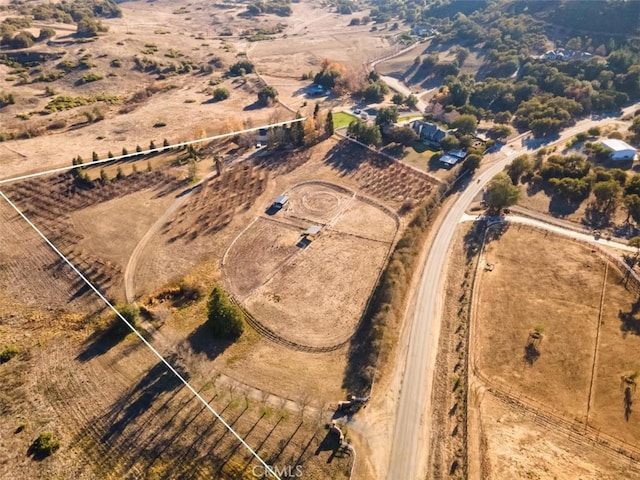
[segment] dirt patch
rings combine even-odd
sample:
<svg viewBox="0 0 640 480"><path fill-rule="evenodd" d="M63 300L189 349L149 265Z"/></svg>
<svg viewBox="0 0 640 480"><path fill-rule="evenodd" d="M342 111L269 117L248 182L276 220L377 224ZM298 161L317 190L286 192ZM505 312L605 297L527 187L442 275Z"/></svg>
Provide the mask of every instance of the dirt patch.
<svg viewBox="0 0 640 480"><path fill-rule="evenodd" d="M487 394L483 396L481 404L484 467L481 478L491 479L522 478L549 480L560 478L579 478L593 480L613 480L621 478L636 478L637 472L629 470L628 461L613 458L585 445L575 443L566 436L536 422L536 415L516 410Z"/></svg>
<svg viewBox="0 0 640 480"><path fill-rule="evenodd" d="M174 200L173 196L166 196L158 197L157 192L150 190L142 190L131 194L71 213L70 218L73 230L84 238L78 244L78 248L82 250L93 250L99 252L104 259L119 265L124 270L130 255L140 239L157 218L163 213ZM98 217L100 222L94 222Z"/></svg>
<svg viewBox="0 0 640 480"><path fill-rule="evenodd" d="M389 245L326 231L310 244L298 258L284 266L266 283L246 299L246 307L272 329L283 336L303 344L321 346L337 344L349 338L353 332L389 249Z"/></svg>
<svg viewBox="0 0 640 480"><path fill-rule="evenodd" d="M272 222L263 218L257 218L243 234L237 238L227 257L225 269L227 280L231 286L233 292L241 298L263 283L276 268L300 250L296 245L300 238L300 229L296 226ZM252 252L252 256L246 257L248 252ZM260 261L254 260L260 257Z"/></svg>

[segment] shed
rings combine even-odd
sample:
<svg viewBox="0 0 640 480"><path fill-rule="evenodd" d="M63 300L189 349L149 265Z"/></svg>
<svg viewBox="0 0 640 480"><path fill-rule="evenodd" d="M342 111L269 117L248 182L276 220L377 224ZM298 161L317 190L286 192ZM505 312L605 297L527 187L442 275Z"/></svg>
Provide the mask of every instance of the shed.
<svg viewBox="0 0 640 480"><path fill-rule="evenodd" d="M444 166L448 168L452 167L457 164L460 160L460 158L456 156L449 154L445 154L440 157L440 161Z"/></svg>
<svg viewBox="0 0 640 480"><path fill-rule="evenodd" d="M303 236L308 237L314 238L315 237L319 234L322 228L320 225L312 225L306 229L302 234Z"/></svg>
<svg viewBox="0 0 640 480"><path fill-rule="evenodd" d="M606 149L610 150L610 160L635 160L637 153L637 149L623 141L618 139L611 139L607 138L602 140L600 142Z"/></svg>
<svg viewBox="0 0 640 480"><path fill-rule="evenodd" d="M465 158L467 154L465 151L461 150L457 149L459 150L452 150L447 153L450 155L456 157L460 159L464 159Z"/></svg>
<svg viewBox="0 0 640 480"><path fill-rule="evenodd" d="M285 194L278 196L274 201L272 205L275 208L280 209L284 207L289 201L289 199Z"/></svg>

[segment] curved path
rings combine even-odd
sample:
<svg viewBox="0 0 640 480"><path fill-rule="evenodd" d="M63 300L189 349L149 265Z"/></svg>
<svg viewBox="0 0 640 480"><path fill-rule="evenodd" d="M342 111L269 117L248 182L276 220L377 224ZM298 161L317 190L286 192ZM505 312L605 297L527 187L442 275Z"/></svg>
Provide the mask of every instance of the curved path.
<svg viewBox="0 0 640 480"><path fill-rule="evenodd" d="M430 249L417 290L412 297L413 316L407 319L406 327L409 331L405 362L399 362L398 368L404 367L399 399L397 405L396 419L387 474L388 480L408 480L425 478L429 453L431 392L440 328L443 289L446 279L447 258L456 228L466 209L489 181L518 155L533 152L518 145L509 144L510 154L489 167L477 177L477 182L472 182L460 194L445 216ZM576 123L574 127L565 130L554 143L566 140L577 133L611 120L598 121L586 119ZM624 109L623 114L632 112L640 103Z"/></svg>
<svg viewBox="0 0 640 480"><path fill-rule="evenodd" d="M141 254L151 239L161 228L165 224L169 218L189 197L194 190L195 186L178 197L155 223L151 226L140 240L134 249L129 259L124 272L124 279L125 295L127 303L133 303L135 300L134 276Z"/></svg>
<svg viewBox="0 0 640 480"><path fill-rule="evenodd" d="M599 238L589 234L579 232L573 229L562 227L546 221L523 216L512 215L504 216L471 215L465 214L459 220L459 222L477 221L486 220L490 222L499 222L516 223L543 229L566 237L600 246L607 247L627 252L635 253L638 249L614 240L608 240L601 237Z"/></svg>

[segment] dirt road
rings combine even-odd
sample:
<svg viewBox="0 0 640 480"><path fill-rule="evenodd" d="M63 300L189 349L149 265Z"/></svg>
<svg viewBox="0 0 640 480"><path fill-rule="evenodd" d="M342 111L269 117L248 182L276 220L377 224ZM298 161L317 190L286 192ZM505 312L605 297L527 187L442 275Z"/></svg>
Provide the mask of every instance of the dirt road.
<svg viewBox="0 0 640 480"><path fill-rule="evenodd" d="M491 179L517 156L533 151L511 143L508 147L509 154L483 172L462 191L444 219L432 245L423 271L418 290L413 296L413 318L408 318L406 328L410 329L409 341L405 362L401 362L395 368L404 370L401 374L403 378L397 408L395 429L392 440L390 461L387 476L388 480L411 479L421 479L425 477L430 431L430 416L432 383L439 336L442 307L442 294L447 274L447 257L456 227L469 205ZM609 119L598 121L586 119L565 130L554 143L564 141L579 132L610 121ZM640 103L624 109L623 114L634 111Z"/></svg>
<svg viewBox="0 0 640 480"><path fill-rule="evenodd" d="M408 96L414 94L419 98L418 102L416 105L416 109L421 113L425 112L427 105L424 101L420 100L422 96L435 90L437 90L437 87L432 89L424 90L415 93L409 88L401 81L393 77L382 75L381 74L381 78L391 89L403 94L403 95Z"/></svg>
<svg viewBox="0 0 640 480"><path fill-rule="evenodd" d="M475 221L485 219L490 220L521 224L543 229L554 233L572 238L577 240L628 252L635 253L638 249L614 240L609 240L586 233L579 232L573 229L565 228L543 220L520 216L511 215L503 217L486 217L482 215L471 215L465 214L460 218L459 222Z"/></svg>

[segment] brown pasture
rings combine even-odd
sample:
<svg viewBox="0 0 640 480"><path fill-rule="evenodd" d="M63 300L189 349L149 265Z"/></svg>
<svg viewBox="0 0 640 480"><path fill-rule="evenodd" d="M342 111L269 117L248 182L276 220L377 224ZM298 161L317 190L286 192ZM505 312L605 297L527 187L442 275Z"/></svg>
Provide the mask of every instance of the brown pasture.
<svg viewBox="0 0 640 480"><path fill-rule="evenodd" d="M640 438L634 425L636 412L632 404L626 417L623 377L640 370L640 358L637 353L640 346L636 318L632 306L638 297L635 291L627 288L617 267L598 251L576 242L524 228L510 227L499 240L490 242L483 253L483 261L491 267L480 271L478 278L479 293L476 307L477 333L474 343L476 365L482 379L499 388L578 424L585 424L618 441L623 441L632 446L638 445ZM539 339L533 335L536 330L541 334Z"/></svg>

